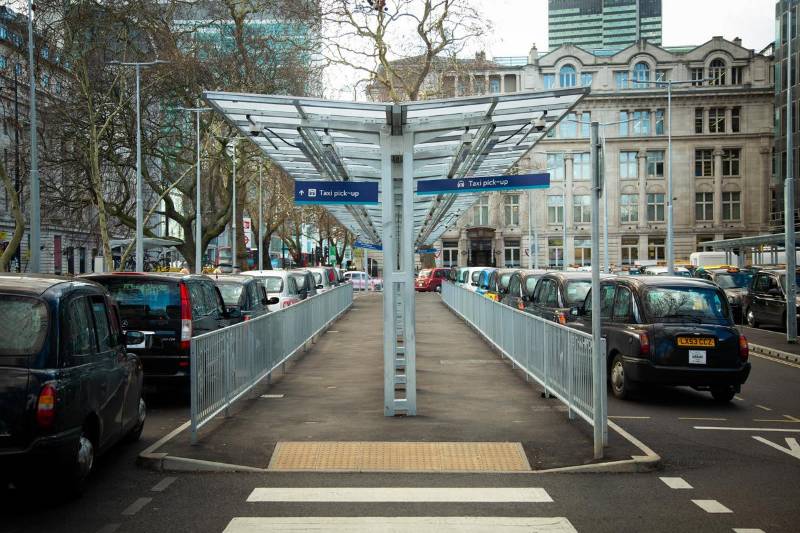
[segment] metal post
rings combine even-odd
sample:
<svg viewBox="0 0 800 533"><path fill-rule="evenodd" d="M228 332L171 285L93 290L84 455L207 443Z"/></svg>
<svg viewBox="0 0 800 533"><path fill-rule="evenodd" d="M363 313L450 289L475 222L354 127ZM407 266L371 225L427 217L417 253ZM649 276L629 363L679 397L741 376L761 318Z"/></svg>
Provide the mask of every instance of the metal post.
<svg viewBox="0 0 800 533"><path fill-rule="evenodd" d="M406 415L411 416L416 415L416 368L415 315L414 260L415 253L414 238L414 177L413 172L414 134L409 132L403 135L402 202L402 234L403 244L401 248L403 253L400 264L402 270L403 280L402 289L403 293L404 327L404 352L406 384L405 388L406 398Z"/></svg>
<svg viewBox="0 0 800 533"><path fill-rule="evenodd" d="M591 297L592 327L593 396L594 456L596 460L603 457L603 429L604 423L602 409L603 396L606 394L605 377L602 371L602 359L606 355L601 352L602 337L601 333L600 284L600 266L597 256L599 252L599 198L602 188L599 169L599 147L598 138L599 122L591 122L591 156L593 187L591 199L592 223L592 260L591 264L592 282Z"/></svg>
<svg viewBox="0 0 800 533"><path fill-rule="evenodd" d="M394 186L392 174L392 141L388 130L380 132L381 158L381 170L382 238L384 262L383 321L384 389L384 416L395 416L395 363L396 353L395 296L394 282L395 266L395 231Z"/></svg>
<svg viewBox="0 0 800 533"><path fill-rule="evenodd" d="M38 164L37 110L36 105L36 92L35 59L34 51L35 47L33 20L33 0L28 0L28 42L30 85L30 141L31 145L30 154L31 159L30 180L30 263L29 268L32 273L40 273L41 269L40 228L40 194Z"/></svg>
<svg viewBox="0 0 800 533"><path fill-rule="evenodd" d="M564 188L562 196L562 223L563 221L562 228L563 226L562 233L562 270L566 271L567 267L566 259L567 235L567 224L566 183L566 178L565 176Z"/></svg>
<svg viewBox="0 0 800 533"><path fill-rule="evenodd" d="M534 268L535 255L534 248L534 242L532 236L532 230L533 224L532 220L533 216L533 193L530 189L527 193L528 197L528 222L529 258L528 265L530 269Z"/></svg>
<svg viewBox="0 0 800 533"><path fill-rule="evenodd" d="M672 154L672 115L671 111L672 91L672 80L667 82L667 91L668 103L667 107L668 119L668 167L667 190L667 239L666 254L668 274L674 276L674 236L673 203Z"/></svg>
<svg viewBox="0 0 800 533"><path fill-rule="evenodd" d="M201 193L201 152L200 129L200 109L196 113L196 197L195 245L196 249L195 254L195 272L199 275L202 271L202 216Z"/></svg>
<svg viewBox="0 0 800 533"><path fill-rule="evenodd" d="M19 114L18 84L17 69L19 63L15 63L14 72L14 117L15 123L14 132L15 154L14 152L15 170L15 192L20 206L24 203L21 192L20 165L19 138L19 129L20 125ZM17 263L16 267L17 272L21 272L21 245L17 245L14 257Z"/></svg>
<svg viewBox="0 0 800 533"><path fill-rule="evenodd" d="M236 273L238 265L237 262L237 231L236 208L236 150L238 141L235 137L233 140L233 167L232 190L232 249L232 273Z"/></svg>
<svg viewBox="0 0 800 533"><path fill-rule="evenodd" d="M793 106L792 101L792 37L791 33L792 21L791 5L789 6L787 24L787 70L786 74L787 96L786 144L787 160L787 175L785 183L785 250L787 275L786 276L786 331L787 343L797 343L797 335L796 274L795 207L794 166L793 156L792 113Z"/></svg>
<svg viewBox="0 0 800 533"><path fill-rule="evenodd" d="M144 249L143 242L143 202L142 193L141 150L140 93L140 79L141 65L135 65L136 83L136 185L136 199L135 214L136 222L135 271L140 272L144 271L143 264Z"/></svg>
<svg viewBox="0 0 800 533"><path fill-rule="evenodd" d="M259 167L259 224L258 233L259 237L258 250L258 260L259 270L263 270L263 243L264 239L263 228L264 228L263 221L263 184L262 165L260 162Z"/></svg>
<svg viewBox="0 0 800 533"><path fill-rule="evenodd" d="M608 202L608 196L606 188L604 186L602 190L603 202L603 218L604 222L603 229L603 244L604 250L603 254L604 260L604 273L610 273L609 244L609 238L608 233L609 225ZM605 178L605 136L602 137L602 161L603 165L599 168L602 170L602 177Z"/></svg>

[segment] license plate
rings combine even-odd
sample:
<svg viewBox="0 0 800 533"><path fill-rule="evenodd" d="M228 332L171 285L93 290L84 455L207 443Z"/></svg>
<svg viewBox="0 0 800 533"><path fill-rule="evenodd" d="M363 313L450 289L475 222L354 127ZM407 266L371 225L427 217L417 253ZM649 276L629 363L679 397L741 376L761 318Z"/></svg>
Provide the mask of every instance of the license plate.
<svg viewBox="0 0 800 533"><path fill-rule="evenodd" d="M715 347L715 338L683 337L677 337L677 345L681 347Z"/></svg>
<svg viewBox="0 0 800 533"><path fill-rule="evenodd" d="M689 364L697 364L706 365L706 350L689 350Z"/></svg>

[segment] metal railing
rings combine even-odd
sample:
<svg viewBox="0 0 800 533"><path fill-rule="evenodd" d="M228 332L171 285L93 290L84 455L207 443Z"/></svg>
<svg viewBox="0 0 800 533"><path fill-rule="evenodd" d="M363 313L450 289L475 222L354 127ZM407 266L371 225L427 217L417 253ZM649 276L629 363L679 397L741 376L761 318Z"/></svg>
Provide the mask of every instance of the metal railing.
<svg viewBox="0 0 800 533"><path fill-rule="evenodd" d="M606 394L602 395L601 406L594 405L592 359L592 336L588 334L518 310L491 300L479 294L447 282L442 284L442 300L453 311L468 323L516 366L543 386L546 394L555 396L567 406L569 419L573 419L576 414L593 426L599 423L602 429L603 445L607 444L607 415ZM603 358L601 383L605 384L605 358ZM605 338L600 352L605 354Z"/></svg>
<svg viewBox="0 0 800 533"><path fill-rule="evenodd" d="M348 283L275 312L247 321L192 338L190 366L191 374L191 441L196 444L198 430L223 411L227 414L231 405L300 350L351 306L353 299L353 286Z"/></svg>

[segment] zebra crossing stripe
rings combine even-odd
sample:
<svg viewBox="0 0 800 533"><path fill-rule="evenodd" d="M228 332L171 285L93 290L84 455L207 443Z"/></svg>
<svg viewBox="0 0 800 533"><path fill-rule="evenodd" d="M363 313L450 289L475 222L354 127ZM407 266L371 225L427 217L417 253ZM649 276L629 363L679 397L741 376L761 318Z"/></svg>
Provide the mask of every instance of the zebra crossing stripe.
<svg viewBox="0 0 800 533"><path fill-rule="evenodd" d="M337 533L356 533L382 531L425 533L484 533L578 533L566 517L239 517L232 519L223 533L277 533L307 531L323 531Z"/></svg>
<svg viewBox="0 0 800 533"><path fill-rule="evenodd" d="M260 488L254 489L247 499L248 502L386 502L457 503L461 502L474 503L546 503L554 501L543 488L409 488L403 487L377 488L357 487L315 488L311 487L297 488Z"/></svg>

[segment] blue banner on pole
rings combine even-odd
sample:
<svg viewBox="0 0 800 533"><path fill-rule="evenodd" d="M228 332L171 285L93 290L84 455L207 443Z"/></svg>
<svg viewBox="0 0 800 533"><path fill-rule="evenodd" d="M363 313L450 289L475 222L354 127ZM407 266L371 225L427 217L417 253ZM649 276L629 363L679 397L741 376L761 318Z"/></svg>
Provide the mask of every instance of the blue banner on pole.
<svg viewBox="0 0 800 533"><path fill-rule="evenodd" d="M295 194L294 199L296 204L378 204L378 182L356 182L352 181L344 182L322 181L297 181L295 183Z"/></svg>
<svg viewBox="0 0 800 533"><path fill-rule="evenodd" d="M377 244L367 243L356 240L353 244L353 248L361 248L378 251L382 251L382 246Z"/></svg>
<svg viewBox="0 0 800 533"><path fill-rule="evenodd" d="M538 189L550 187L550 173L545 173L534 174L481 177L469 177L458 179L418 180L416 194L421 195L452 194L480 192L486 192L500 190Z"/></svg>
<svg viewBox="0 0 800 533"><path fill-rule="evenodd" d="M417 250L418 255L419 254L435 254L439 251L435 248L422 248Z"/></svg>

